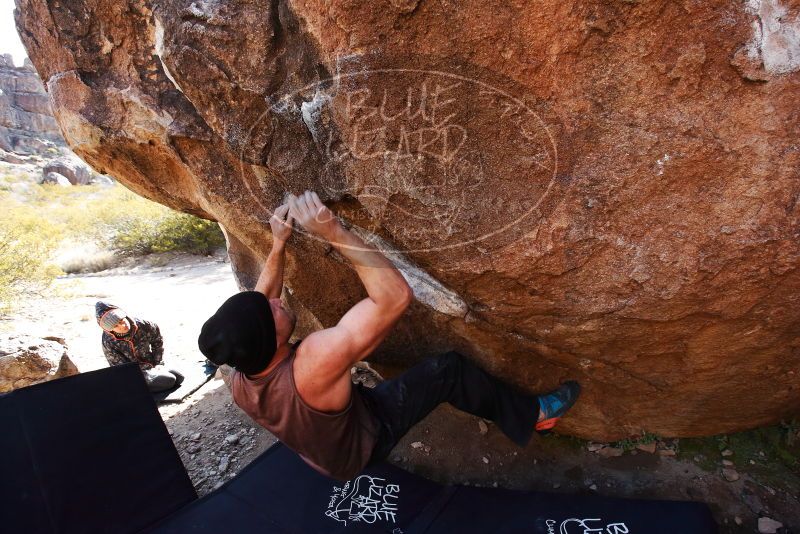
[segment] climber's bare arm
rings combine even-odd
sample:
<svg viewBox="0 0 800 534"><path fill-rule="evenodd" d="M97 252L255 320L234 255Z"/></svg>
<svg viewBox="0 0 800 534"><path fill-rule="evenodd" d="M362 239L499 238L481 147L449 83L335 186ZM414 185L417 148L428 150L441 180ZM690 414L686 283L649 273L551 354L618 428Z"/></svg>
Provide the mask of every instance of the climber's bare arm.
<svg viewBox="0 0 800 534"><path fill-rule="evenodd" d="M288 213L289 209L288 204L284 204L275 209L274 213L270 220L273 236L273 246L262 269L254 290L262 293L268 298L280 298L282 290L286 242L291 235L293 219Z"/></svg>
<svg viewBox="0 0 800 534"><path fill-rule="evenodd" d="M307 192L299 197L289 197L290 214L307 230L331 243L340 253L351 261L369 296L360 301L348 311L334 327L315 332L306 337L298 348L294 366L295 380L301 397L314 408L325 411L337 411L346 407L350 399L350 370L353 364L367 357L388 334L413 299L413 293L401 274L383 254L343 227L329 209L324 206L315 193Z"/></svg>

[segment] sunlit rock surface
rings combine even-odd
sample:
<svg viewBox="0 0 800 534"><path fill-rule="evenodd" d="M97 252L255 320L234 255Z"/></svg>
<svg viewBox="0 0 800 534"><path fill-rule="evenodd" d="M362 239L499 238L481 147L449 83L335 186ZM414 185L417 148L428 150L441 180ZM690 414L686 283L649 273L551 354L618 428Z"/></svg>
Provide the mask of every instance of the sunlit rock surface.
<svg viewBox="0 0 800 534"><path fill-rule="evenodd" d="M671 436L714 434L775 422L800 413L800 271L799 29L798 0L545 2L465 1L203 1L17 0L17 23L29 54L46 85L57 121L70 147L95 169L166 205L219 221L225 229L237 278L251 288L270 245L269 213L288 193L314 189L355 229L385 248L415 288L418 299L373 360L404 367L431 353L453 348L468 354L492 372L537 392L573 377L585 386L582 400L560 430L604 441L645 431ZM324 244L298 233L291 242L287 272L288 300L301 311L303 330L332 324L364 294L354 272Z"/></svg>
<svg viewBox="0 0 800 534"><path fill-rule="evenodd" d="M53 116L48 97L32 63L27 59L22 67L15 67L11 54L2 54L0 58L0 150L0 159L18 164L21 160L15 159L14 154L45 154L50 149L64 145L58 126Z"/></svg>
<svg viewBox="0 0 800 534"><path fill-rule="evenodd" d="M20 388L56 379L78 374L78 369L69 357L67 348L64 340L56 337L40 338L30 336L2 335L0 339L0 393L4 393Z"/></svg>

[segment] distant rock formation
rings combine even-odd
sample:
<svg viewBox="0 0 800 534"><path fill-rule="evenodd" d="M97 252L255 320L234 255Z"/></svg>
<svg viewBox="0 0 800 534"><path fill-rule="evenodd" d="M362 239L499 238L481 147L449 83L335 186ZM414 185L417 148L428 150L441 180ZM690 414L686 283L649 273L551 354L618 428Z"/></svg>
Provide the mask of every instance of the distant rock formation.
<svg viewBox="0 0 800 534"><path fill-rule="evenodd" d="M49 100L42 83L32 63L27 57L22 67L15 67L11 54L0 55L0 149L10 153L23 154L44 154L50 148L66 145L50 107ZM13 155L6 161L15 162Z"/></svg>

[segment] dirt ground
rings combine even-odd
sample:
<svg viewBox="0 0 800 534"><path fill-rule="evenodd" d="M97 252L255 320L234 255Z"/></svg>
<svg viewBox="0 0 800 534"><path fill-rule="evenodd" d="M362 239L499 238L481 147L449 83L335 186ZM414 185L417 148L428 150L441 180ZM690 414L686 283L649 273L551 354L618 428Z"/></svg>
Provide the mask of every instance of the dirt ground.
<svg viewBox="0 0 800 534"><path fill-rule="evenodd" d="M0 334L24 333L35 336L56 336L66 340L71 358L81 371L89 371L107 366L100 344L101 331L96 322L94 309L95 301L102 300L121 306L129 315L154 321L159 325L164 341L164 363L189 366L206 361L197 348L197 335L202 324L228 296L237 291L226 256L220 253L212 257L201 257L182 254L151 255L135 263L129 262L119 267L98 273L66 276L58 279L51 291L40 298L20 303L13 314L0 320Z"/></svg>
<svg viewBox="0 0 800 534"><path fill-rule="evenodd" d="M391 453L391 463L439 482L565 493L597 493L605 496L703 501L710 505L723 533L758 533L757 520L762 515L784 523L783 533L800 533L800 469L789 454L776 444L781 429L767 429L733 436L688 440L643 440L610 447L561 436L535 437L525 449L518 448L491 424L443 405L415 427ZM0 333L21 332L32 335L53 335L65 338L74 361L82 372L106 366L100 347L100 332L94 321L93 306L96 299L106 299L125 308L131 314L158 322L165 339L165 360L184 365L202 365L204 359L195 346L200 325L236 287L224 256L201 258L176 255L150 258L144 265L123 267L95 275L73 276L60 279L53 296L21 304L16 313L0 322ZM255 424L234 405L220 374L179 404L162 404L159 409L198 493L205 494L232 477L277 439ZM372 375L361 370L356 376L375 381Z"/></svg>

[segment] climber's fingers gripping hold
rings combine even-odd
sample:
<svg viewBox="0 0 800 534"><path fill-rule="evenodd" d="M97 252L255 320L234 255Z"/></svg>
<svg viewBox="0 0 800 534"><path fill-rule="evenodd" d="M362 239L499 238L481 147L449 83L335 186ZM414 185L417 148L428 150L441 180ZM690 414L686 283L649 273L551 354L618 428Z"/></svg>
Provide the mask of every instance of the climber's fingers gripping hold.
<svg viewBox="0 0 800 534"><path fill-rule="evenodd" d="M289 212L289 204L287 203L276 208L270 220L270 224L274 239L280 241L287 241L292 233L294 219Z"/></svg>
<svg viewBox="0 0 800 534"><path fill-rule="evenodd" d="M334 213L324 205L316 193L310 191L306 191L298 196L290 195L288 203L289 205L289 214L308 231L330 241L334 236L339 227L339 223Z"/></svg>

